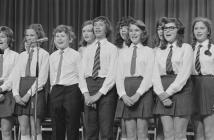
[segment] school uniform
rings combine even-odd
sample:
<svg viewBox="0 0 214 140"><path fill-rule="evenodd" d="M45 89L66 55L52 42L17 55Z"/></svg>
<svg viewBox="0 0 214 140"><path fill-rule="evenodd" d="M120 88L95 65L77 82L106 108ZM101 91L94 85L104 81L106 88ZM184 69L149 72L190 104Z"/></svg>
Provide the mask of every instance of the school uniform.
<svg viewBox="0 0 214 140"><path fill-rule="evenodd" d="M194 110L197 115L205 116L213 114L214 102L214 89L213 85L214 81L214 46L212 43L210 49L211 55L206 55L206 51L208 50L208 45L209 41L208 39L201 43L198 43L197 41L194 52L193 71L193 77L192 75L193 84L194 106L195 106ZM199 58L200 68L198 72L196 64L197 65L196 61L197 53L199 50Z"/></svg>
<svg viewBox="0 0 214 140"><path fill-rule="evenodd" d="M20 92L21 88L25 85L20 86L22 80L26 78L34 78L36 77L37 57L37 48L35 47L36 48L31 48L29 49L31 50L22 52L19 56L17 64L16 71L13 78L13 86L12 90L13 92L13 96L19 95L22 96ZM38 73L38 81L37 108L37 117L41 119L44 117L45 113L46 102L46 98L44 88L48 78L49 64L49 53L42 48L39 48L39 52ZM25 106L20 105L16 104L15 110L15 114L19 116L24 115L34 115L35 105L35 94L37 89L36 85L36 81L35 80L25 94L29 94L32 96L31 97Z"/></svg>
<svg viewBox="0 0 214 140"><path fill-rule="evenodd" d="M164 92L165 92L170 95L169 99L171 99L173 103L171 107L165 107L158 97L156 100L156 102L154 108L154 114L161 115L173 116L174 117L180 116L191 115L192 113L192 83L190 79L190 77L192 66L193 52L191 46L185 43L183 43L181 47L179 47L177 45L175 41L173 44L167 44L166 49L157 48L155 59L155 63L153 75L153 86L154 92L158 95L159 95ZM170 72L168 69L171 67L171 68ZM169 61L169 56L171 56Z"/></svg>
<svg viewBox="0 0 214 140"><path fill-rule="evenodd" d="M121 53L118 60L117 76L116 81L117 91L120 99L117 106L116 117L119 118L127 119L144 118L144 119L152 117L153 100L151 86L152 88L152 81L151 79L153 70L154 60L154 54L152 49L147 46L144 46L140 43L136 45L132 44L131 45L128 49L127 49L122 52ZM121 97L124 95L128 95L130 97L136 93L136 92L141 94L141 96L139 100L132 106L126 106L123 101ZM134 50L136 47L136 53L135 70L133 74L131 71L132 63L132 59L134 54Z"/></svg>
<svg viewBox="0 0 214 140"><path fill-rule="evenodd" d="M86 136L88 140L97 140L99 136L99 132L102 139L109 140L113 138L113 128L114 118L117 100L117 97L115 83L115 73L117 54L117 48L111 43L106 39L96 40L86 48L84 55L83 54L82 66L80 74L80 88L82 93L88 92L91 96L95 94L99 91L103 94L100 99L95 103L97 108L88 107L90 106L85 106L85 110L86 132ZM96 67L99 66L99 70L95 71ZM99 65L93 65L98 63ZM99 57L99 60L96 58Z"/></svg>
<svg viewBox="0 0 214 140"><path fill-rule="evenodd" d="M51 112L52 122L53 120L52 126L53 130L52 137L53 140L61 140L65 139L65 131L67 134L67 139L70 140L75 140L79 139L79 132L78 132L80 124L80 120L82 100L81 101L82 96L80 95L82 95L78 86L79 79L78 75L80 66L81 58L80 53L71 48L68 47L63 50L58 50L51 54L50 59L50 81L52 89L51 88L50 98Z"/></svg>
<svg viewBox="0 0 214 140"><path fill-rule="evenodd" d="M2 90L1 94L3 94L5 98L4 101L0 102L0 118L6 117L10 117L14 113L15 101L13 97L13 95L11 91L12 87L12 77L14 68L17 62L18 57L18 53L17 53L13 51L8 48L4 50L4 54L0 54L1 56L3 61L1 69L2 69L0 77L1 84L0 87Z"/></svg>

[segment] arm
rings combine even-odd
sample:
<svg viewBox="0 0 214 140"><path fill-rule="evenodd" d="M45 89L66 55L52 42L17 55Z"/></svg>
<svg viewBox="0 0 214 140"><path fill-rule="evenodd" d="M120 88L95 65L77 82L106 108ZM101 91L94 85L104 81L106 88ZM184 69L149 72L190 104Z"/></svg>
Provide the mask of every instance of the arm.
<svg viewBox="0 0 214 140"><path fill-rule="evenodd" d="M186 46L183 47L185 47L183 58L182 57L183 64L181 68L176 77L175 81L170 85L166 91L166 93L170 95L170 96L180 91L185 85L190 76L192 69L193 53L193 51L190 45Z"/></svg>
<svg viewBox="0 0 214 140"><path fill-rule="evenodd" d="M116 65L116 62L118 57L117 48L115 47L114 46L111 50L111 52L109 58L110 59L109 63L110 61L109 66L109 70L102 86L99 91L101 93L104 95L106 95L109 90L114 86L115 82Z"/></svg>

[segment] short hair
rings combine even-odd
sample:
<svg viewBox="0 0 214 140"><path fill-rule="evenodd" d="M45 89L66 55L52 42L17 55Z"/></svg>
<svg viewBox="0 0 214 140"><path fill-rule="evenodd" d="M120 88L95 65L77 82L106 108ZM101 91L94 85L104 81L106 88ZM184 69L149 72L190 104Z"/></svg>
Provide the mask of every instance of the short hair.
<svg viewBox="0 0 214 140"><path fill-rule="evenodd" d="M0 33L2 33L6 35L7 39L7 43L9 48L12 48L13 46L14 39L13 38L13 33L12 29L6 26L0 26Z"/></svg>
<svg viewBox="0 0 214 140"><path fill-rule="evenodd" d="M169 23L174 23L178 30L177 33L177 38L176 36L177 42L177 46L181 47L183 43L184 34L185 30L185 28L181 21L177 18L167 18L166 23L165 21L165 25ZM163 49L167 48L166 47L167 41L166 41L164 36L164 41L162 46L160 47Z"/></svg>
<svg viewBox="0 0 214 140"><path fill-rule="evenodd" d="M141 43L145 46L149 45L148 44L148 34L146 26L143 21L139 20L132 20L134 21L130 22L129 26L132 24L137 26L138 27L142 30L141 39Z"/></svg>
<svg viewBox="0 0 214 140"><path fill-rule="evenodd" d="M32 24L28 26L25 30L25 34L26 34L26 30L31 29L33 29L36 33L38 37L38 39L43 38L46 36L42 26L41 24Z"/></svg>
<svg viewBox="0 0 214 140"><path fill-rule="evenodd" d="M82 33L81 33L81 37L79 45L81 48L83 46L84 48L87 44L87 43L84 39ZM92 20L88 20L84 22L81 27L81 32L82 30L83 28L88 25L92 25L93 27L93 21Z"/></svg>
<svg viewBox="0 0 214 140"><path fill-rule="evenodd" d="M133 18L129 16L130 17L122 17L117 23L116 27L115 44L118 48L122 48L123 46L123 42L125 41L126 45L128 45L128 47L131 43L130 39L129 38L126 40L124 40L122 38L120 34L120 28L124 26L129 26L129 23L135 20L133 19L135 18Z"/></svg>
<svg viewBox="0 0 214 140"><path fill-rule="evenodd" d="M103 16L98 16L100 17L96 17L93 21L93 25L94 27L94 23L99 21L103 21L105 23L106 27L106 35L107 39L111 34L112 30L112 27L110 21L107 17Z"/></svg>

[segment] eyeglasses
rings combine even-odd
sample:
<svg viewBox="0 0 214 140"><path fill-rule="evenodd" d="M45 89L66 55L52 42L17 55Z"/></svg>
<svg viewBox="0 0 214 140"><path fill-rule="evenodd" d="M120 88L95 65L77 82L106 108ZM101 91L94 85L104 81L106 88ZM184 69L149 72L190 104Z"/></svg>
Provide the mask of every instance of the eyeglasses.
<svg viewBox="0 0 214 140"><path fill-rule="evenodd" d="M168 31L166 30L172 31L178 27L172 26L168 26L170 27L164 27L163 30L166 31Z"/></svg>

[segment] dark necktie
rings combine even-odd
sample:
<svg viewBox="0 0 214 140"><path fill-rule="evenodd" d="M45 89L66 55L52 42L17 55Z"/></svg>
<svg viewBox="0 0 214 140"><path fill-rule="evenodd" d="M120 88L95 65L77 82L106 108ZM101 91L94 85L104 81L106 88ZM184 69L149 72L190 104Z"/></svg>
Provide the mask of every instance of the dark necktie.
<svg viewBox="0 0 214 140"><path fill-rule="evenodd" d="M98 46L95 54L94 61L93 70L92 75L93 79L96 79L98 76L98 72L100 69L100 42L99 41L97 42Z"/></svg>
<svg viewBox="0 0 214 140"><path fill-rule="evenodd" d="M26 76L31 76L30 66L31 66L32 59L34 50L32 49L30 50L29 50L28 54L28 58L26 67L26 71L25 72Z"/></svg>
<svg viewBox="0 0 214 140"><path fill-rule="evenodd" d="M132 57L131 64L130 74L133 75L135 74L136 67L136 63L137 51L137 46L134 46Z"/></svg>
<svg viewBox="0 0 214 140"><path fill-rule="evenodd" d="M61 50L59 53L60 54L60 58L58 66L57 74L55 84L59 83L60 78L61 74L61 69L62 65L63 55L64 51Z"/></svg>
<svg viewBox="0 0 214 140"><path fill-rule="evenodd" d="M200 50L202 46L203 45L199 45L198 48L196 55L195 64L195 68L199 75L201 75L201 66L199 56L200 58Z"/></svg>
<svg viewBox="0 0 214 140"><path fill-rule="evenodd" d="M0 54L0 78L2 76L3 72L3 54Z"/></svg>
<svg viewBox="0 0 214 140"><path fill-rule="evenodd" d="M172 60L171 62L173 52L172 47L173 47L171 44L170 49L167 59L166 64L166 73L169 74L174 74L172 64Z"/></svg>

